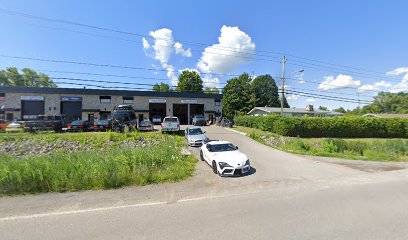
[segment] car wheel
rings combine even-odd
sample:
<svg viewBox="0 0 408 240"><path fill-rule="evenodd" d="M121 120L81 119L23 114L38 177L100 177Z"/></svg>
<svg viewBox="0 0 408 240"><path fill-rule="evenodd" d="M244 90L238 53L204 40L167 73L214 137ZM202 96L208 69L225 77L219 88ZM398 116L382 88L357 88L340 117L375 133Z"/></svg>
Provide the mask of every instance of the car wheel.
<svg viewBox="0 0 408 240"><path fill-rule="evenodd" d="M213 173L217 174L218 172L216 164L215 160L214 162L213 160L212 165Z"/></svg>
<svg viewBox="0 0 408 240"><path fill-rule="evenodd" d="M200 151L200 158L203 162L204 160L203 153L201 149Z"/></svg>

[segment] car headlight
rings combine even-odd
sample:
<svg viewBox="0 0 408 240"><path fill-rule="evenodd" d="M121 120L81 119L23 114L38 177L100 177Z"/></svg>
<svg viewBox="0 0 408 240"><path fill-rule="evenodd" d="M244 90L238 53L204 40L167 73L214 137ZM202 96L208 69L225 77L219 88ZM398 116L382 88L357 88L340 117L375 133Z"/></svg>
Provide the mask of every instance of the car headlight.
<svg viewBox="0 0 408 240"><path fill-rule="evenodd" d="M221 169L225 168L226 167L232 167L230 165L224 162L219 162L219 165Z"/></svg>
<svg viewBox="0 0 408 240"><path fill-rule="evenodd" d="M250 160L249 159L245 162L245 166L250 165Z"/></svg>
<svg viewBox="0 0 408 240"><path fill-rule="evenodd" d="M194 143L196 141L192 139L189 140L190 143Z"/></svg>

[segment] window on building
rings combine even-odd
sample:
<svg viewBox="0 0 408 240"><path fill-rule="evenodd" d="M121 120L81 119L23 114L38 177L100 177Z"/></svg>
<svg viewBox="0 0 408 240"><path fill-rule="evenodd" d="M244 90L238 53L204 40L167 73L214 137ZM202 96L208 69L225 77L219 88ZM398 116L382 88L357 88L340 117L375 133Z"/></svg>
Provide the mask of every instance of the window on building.
<svg viewBox="0 0 408 240"><path fill-rule="evenodd" d="M100 103L108 104L111 103L111 96L100 96L99 99L100 99Z"/></svg>
<svg viewBox="0 0 408 240"><path fill-rule="evenodd" d="M215 100L215 106L221 106L221 100Z"/></svg>
<svg viewBox="0 0 408 240"><path fill-rule="evenodd" d="M134 103L134 99L135 98L131 97L124 96L123 99L123 103L126 104L133 104Z"/></svg>

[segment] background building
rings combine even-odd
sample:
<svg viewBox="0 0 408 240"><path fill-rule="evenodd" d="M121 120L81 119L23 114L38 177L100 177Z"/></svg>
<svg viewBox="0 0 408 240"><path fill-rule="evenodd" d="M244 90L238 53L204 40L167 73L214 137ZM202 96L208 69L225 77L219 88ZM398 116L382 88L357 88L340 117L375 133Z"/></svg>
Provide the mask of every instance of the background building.
<svg viewBox="0 0 408 240"><path fill-rule="evenodd" d="M307 108L283 108L283 116L298 117L306 116L317 117L326 117L343 116L344 114L336 112L316 109L316 111L311 104L305 107ZM276 114L281 114L281 108L275 107L254 107L249 113L248 111L248 115L257 116L261 115Z"/></svg>
<svg viewBox="0 0 408 240"><path fill-rule="evenodd" d="M25 120L34 119L39 115L44 115L64 114L73 119L80 119L92 121L97 118L102 119L106 119L111 117L111 112L114 106L125 104L132 105L139 119L150 118L154 116L159 116L162 118L166 116L178 116L182 124L186 124L189 118L197 114L203 115L209 120L222 115L221 94L210 94L187 92L162 92L94 89L58 88L35 88L13 87L0 87L0 107L4 118L8 120L18 119Z"/></svg>

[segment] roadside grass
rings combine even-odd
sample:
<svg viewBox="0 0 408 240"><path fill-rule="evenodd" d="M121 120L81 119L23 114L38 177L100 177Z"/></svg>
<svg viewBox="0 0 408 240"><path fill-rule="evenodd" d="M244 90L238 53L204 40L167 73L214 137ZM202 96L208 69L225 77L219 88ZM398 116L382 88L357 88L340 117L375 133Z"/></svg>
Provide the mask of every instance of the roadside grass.
<svg viewBox="0 0 408 240"><path fill-rule="evenodd" d="M357 138L353 139L343 138L306 138L286 137L252 128L238 126L234 126L234 129L246 133L248 137L266 145L285 151L299 154L308 155L340 158L356 160L379 161L385 162L390 161L408 161L408 139L401 139L397 138L393 139L373 138Z"/></svg>
<svg viewBox="0 0 408 240"><path fill-rule="evenodd" d="M96 148L85 151L67 152L57 150L45 155L30 155L18 157L0 153L0 195L9 195L27 193L75 191L82 190L117 188L132 185L142 185L158 183L179 181L191 176L195 169L196 159L192 156L181 156L181 149L184 145L183 137L164 135L160 133L131 133L126 135L115 133L103 133L45 134L31 134L17 133L0 136L0 143L7 141L19 141L29 138L33 138L40 141L54 141L63 139L69 141L78 141L84 144L89 144L100 148ZM129 141L142 139L155 140L155 144L138 147L122 146L121 141ZM118 144L103 145L109 141L117 142Z"/></svg>

